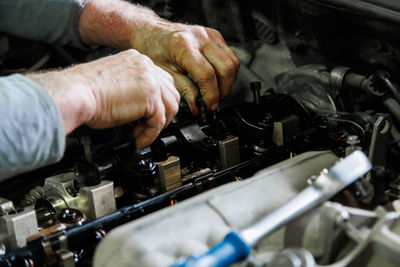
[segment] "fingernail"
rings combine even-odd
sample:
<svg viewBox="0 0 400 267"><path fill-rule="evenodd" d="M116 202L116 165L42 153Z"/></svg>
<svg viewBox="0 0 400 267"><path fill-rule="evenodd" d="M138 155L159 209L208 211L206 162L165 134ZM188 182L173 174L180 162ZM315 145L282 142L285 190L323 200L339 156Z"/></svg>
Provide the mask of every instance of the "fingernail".
<svg viewBox="0 0 400 267"><path fill-rule="evenodd" d="M218 109L219 105L219 103L216 103L211 106L211 110L215 111L216 110Z"/></svg>
<svg viewBox="0 0 400 267"><path fill-rule="evenodd" d="M195 117L197 113L197 107L195 105L191 104L189 104L189 109L192 115L193 114Z"/></svg>

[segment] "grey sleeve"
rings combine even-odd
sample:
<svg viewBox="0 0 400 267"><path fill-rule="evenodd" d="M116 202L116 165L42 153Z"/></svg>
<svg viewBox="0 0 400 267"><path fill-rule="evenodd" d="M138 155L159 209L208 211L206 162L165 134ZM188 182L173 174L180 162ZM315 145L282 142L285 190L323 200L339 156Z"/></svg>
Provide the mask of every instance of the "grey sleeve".
<svg viewBox="0 0 400 267"><path fill-rule="evenodd" d="M38 168L58 161L62 156L64 152L65 142L65 137L63 121L57 106L50 95L41 86L29 79L19 74L15 74L10 76L0 78L0 181L17 174Z"/></svg>
<svg viewBox="0 0 400 267"><path fill-rule="evenodd" d="M87 0L0 0L0 31L13 35L27 39L47 42L48 43L57 43L63 45L68 45L78 47L85 47L80 43L79 30L79 21L81 12Z"/></svg>

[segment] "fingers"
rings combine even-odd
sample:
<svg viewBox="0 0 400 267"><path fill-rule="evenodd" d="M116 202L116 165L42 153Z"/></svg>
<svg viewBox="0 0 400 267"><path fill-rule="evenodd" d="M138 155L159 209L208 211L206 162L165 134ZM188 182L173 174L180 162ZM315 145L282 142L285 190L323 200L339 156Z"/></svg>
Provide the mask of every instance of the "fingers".
<svg viewBox="0 0 400 267"><path fill-rule="evenodd" d="M240 65L240 61L235 53L226 43L220 32L214 29L208 28L207 27L207 32L214 43L218 45L231 59L234 64L236 65L237 69L238 69Z"/></svg>
<svg viewBox="0 0 400 267"><path fill-rule="evenodd" d="M164 107L162 103L157 103L153 111L149 117L146 117L146 121L143 122L136 126L134 130L134 136L136 139L136 148L143 149L154 141L163 128L166 122L166 118L165 111Z"/></svg>
<svg viewBox="0 0 400 267"><path fill-rule="evenodd" d="M168 72L157 66L156 66L158 69L162 77L166 78L166 82L164 82L165 86L165 89L168 89L169 91L174 97L177 103L181 102L180 101L180 95L174 85L174 79ZM156 77L160 77L159 75Z"/></svg>
<svg viewBox="0 0 400 267"><path fill-rule="evenodd" d="M168 125L172 119L176 114L178 112L180 99L180 94L176 89L174 85L174 79L170 74L159 67L155 67L159 70L155 77L159 79L162 103L164 105L165 111L166 121L164 127Z"/></svg>
<svg viewBox="0 0 400 267"><path fill-rule="evenodd" d="M218 108L219 101L227 96L235 80L240 63L234 52L227 46L219 31L211 29L192 25L190 33L185 31L175 35L176 38L171 49L176 49L175 54L175 58L179 67L191 75L200 88L201 93L208 109L214 110ZM184 96L193 112L197 109L190 106L195 106L193 96L197 96L195 87L190 80L184 78L180 75L173 75L178 89L182 93L186 94ZM183 71L176 70L176 73L184 74Z"/></svg>
<svg viewBox="0 0 400 267"><path fill-rule="evenodd" d="M218 108L219 101L220 97L218 87L218 82L216 74L214 69L210 62L208 61L200 51L200 50L187 47L185 51L181 56L181 62L182 67L190 73L199 86L201 93L206 104L208 109L215 110Z"/></svg>
<svg viewBox="0 0 400 267"><path fill-rule="evenodd" d="M163 127L164 128L167 126L176 114L178 112L179 106L179 101L177 101L177 99L171 91L167 89L162 94L162 98L165 109L165 114L166 120Z"/></svg>
<svg viewBox="0 0 400 267"><path fill-rule="evenodd" d="M228 54L220 47L213 44L209 44L203 51L205 56L208 60L213 66L215 70L217 76L220 98L223 99L227 96L236 78L237 73L238 69L236 64Z"/></svg>
<svg viewBox="0 0 400 267"><path fill-rule="evenodd" d="M173 78L163 70L159 69L158 77L161 94L161 97L157 96L153 100L153 105L149 107L145 117L145 121L136 126L134 130L134 136L136 139L136 146L141 149L151 144L157 137L161 130L167 126L176 114L178 112L179 106L180 96L173 84Z"/></svg>
<svg viewBox="0 0 400 267"><path fill-rule="evenodd" d="M135 127L134 132L134 136L136 140L136 144L137 148L142 149L147 146L151 144L157 137L163 128L167 126L178 111L178 103L175 96L169 90L165 90L162 97L163 102L159 101L156 106L152 113L149 117L145 117L146 120Z"/></svg>

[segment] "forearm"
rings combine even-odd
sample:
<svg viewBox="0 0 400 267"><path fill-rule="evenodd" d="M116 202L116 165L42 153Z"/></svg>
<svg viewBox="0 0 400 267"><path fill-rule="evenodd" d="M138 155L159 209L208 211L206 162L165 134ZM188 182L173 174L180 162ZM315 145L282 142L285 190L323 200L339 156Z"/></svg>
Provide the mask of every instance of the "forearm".
<svg viewBox="0 0 400 267"><path fill-rule="evenodd" d="M84 80L84 74L78 72L73 68L65 69L65 70L40 73L32 73L25 76L41 85L51 96L56 104L61 114L64 124L65 134L69 133L79 126L89 121L90 117L93 112L93 103L90 89L88 87L89 79Z"/></svg>
<svg viewBox="0 0 400 267"><path fill-rule="evenodd" d="M11 176L50 164L59 160L63 155L65 143L65 136L62 119L57 107L49 94L41 87L41 86L19 74L0 78L0 168L0 181Z"/></svg>
<svg viewBox="0 0 400 267"><path fill-rule="evenodd" d="M89 0L83 10L81 16L79 26L79 31L82 42L88 44L97 44L115 47L120 49L137 48L134 44L136 40L143 38L147 30L146 34L150 34L148 31L148 26L156 21L163 21L154 12L146 8L120 0Z"/></svg>

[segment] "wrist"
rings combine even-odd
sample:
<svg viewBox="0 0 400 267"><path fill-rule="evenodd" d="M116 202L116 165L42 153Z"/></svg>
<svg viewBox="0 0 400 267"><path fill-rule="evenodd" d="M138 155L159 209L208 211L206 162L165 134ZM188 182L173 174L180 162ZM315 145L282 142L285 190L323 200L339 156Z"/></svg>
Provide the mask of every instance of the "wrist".
<svg viewBox="0 0 400 267"><path fill-rule="evenodd" d="M132 40L138 32L150 22L155 19L160 19L156 13L149 9L120 0L89 0L86 4L82 12L79 24L79 31L82 42L86 44L95 44L111 46L120 49L127 49L132 47Z"/></svg>
<svg viewBox="0 0 400 267"><path fill-rule="evenodd" d="M143 20L139 27L137 22L136 24L131 24L130 47L135 49L142 53L147 54L147 50L156 45L161 46L163 45L162 41L165 34L169 32L171 23L159 17L150 17ZM158 42L154 40L160 41Z"/></svg>
<svg viewBox="0 0 400 267"><path fill-rule="evenodd" d="M37 73L27 74L26 76L39 84L50 94L57 106L63 119L65 132L67 134L71 132L79 126L88 122L94 116L95 108L95 102L91 90L83 76L67 69L60 71L55 71L44 73Z"/></svg>

